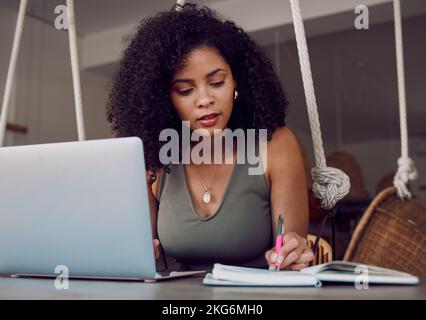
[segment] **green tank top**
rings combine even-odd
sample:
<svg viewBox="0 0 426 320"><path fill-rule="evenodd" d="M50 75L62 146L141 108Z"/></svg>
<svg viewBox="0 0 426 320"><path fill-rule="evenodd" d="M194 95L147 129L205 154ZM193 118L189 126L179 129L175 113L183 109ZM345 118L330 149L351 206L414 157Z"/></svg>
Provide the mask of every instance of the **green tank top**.
<svg viewBox="0 0 426 320"><path fill-rule="evenodd" d="M273 237L271 223L270 193L264 175L248 175L249 164L235 164L221 203L213 215L205 219L198 216L193 206L186 179L185 171L182 164L170 165L170 174L163 172L160 177L158 196L159 201L157 226L160 241L166 253L173 257L188 270L205 269L210 270L214 263L220 263L262 268L268 266L264 257L265 252L273 246Z"/></svg>

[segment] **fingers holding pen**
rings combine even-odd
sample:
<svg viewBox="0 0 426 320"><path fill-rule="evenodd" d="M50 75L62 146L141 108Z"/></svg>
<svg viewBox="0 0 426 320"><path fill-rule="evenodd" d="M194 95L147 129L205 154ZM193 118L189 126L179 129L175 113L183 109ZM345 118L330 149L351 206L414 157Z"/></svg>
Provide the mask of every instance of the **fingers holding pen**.
<svg viewBox="0 0 426 320"><path fill-rule="evenodd" d="M303 251L300 257L290 265L290 269L294 271L296 271L309 267L310 262L314 259L314 254L312 250L307 246Z"/></svg>
<svg viewBox="0 0 426 320"><path fill-rule="evenodd" d="M300 257L302 253L303 249L303 245L302 241L295 236L291 234L289 234L284 237L284 244L281 250L281 255L283 259L280 265L280 269L282 269L290 265Z"/></svg>
<svg viewBox="0 0 426 320"><path fill-rule="evenodd" d="M265 254L265 256L270 270L274 270L278 268L281 269L285 268L286 265L285 260L287 257L289 253L290 253L297 248L298 244L297 240L295 239L291 239L288 241L286 241L284 236L284 244L280 250L279 252L276 252L274 247Z"/></svg>
<svg viewBox="0 0 426 320"><path fill-rule="evenodd" d="M285 235L283 239L283 245L279 251L274 250L274 248L265 253L265 257L268 263L270 270L274 270L288 268L292 270L299 270L305 267L307 267L313 256L312 250L309 249L306 239L301 237L296 233L292 232Z"/></svg>

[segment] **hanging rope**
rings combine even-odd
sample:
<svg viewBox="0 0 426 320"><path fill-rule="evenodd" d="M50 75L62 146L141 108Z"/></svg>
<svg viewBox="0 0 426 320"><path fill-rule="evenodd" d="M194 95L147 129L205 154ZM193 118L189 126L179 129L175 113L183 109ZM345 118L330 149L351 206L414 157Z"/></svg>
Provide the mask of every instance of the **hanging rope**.
<svg viewBox="0 0 426 320"><path fill-rule="evenodd" d="M18 15L15 31L10 61L7 74L5 87L0 118L0 147L2 147L4 143L8 111L12 90L12 86L14 81L15 73L19 51L21 41L25 15L27 6L27 0L21 0Z"/></svg>
<svg viewBox="0 0 426 320"><path fill-rule="evenodd" d="M66 0L67 6L68 30L71 62L73 83L75 105L76 117L77 122L78 138L80 141L85 140L85 132L84 123L81 91L80 74L78 57L77 46L76 28L74 8L74 0Z"/></svg>
<svg viewBox="0 0 426 320"><path fill-rule="evenodd" d="M324 153L319 120L309 58L304 27L300 9L300 5L298 0L290 0L297 45L306 100L307 105L313 145L316 167L312 168L313 188L313 192L321 201L321 207L327 210L334 208L337 202L349 193L350 187L350 182L348 176L342 171L336 168L327 167Z"/></svg>
<svg viewBox="0 0 426 320"><path fill-rule="evenodd" d="M403 47L402 28L401 13L400 0L393 0L394 10L395 37L396 49L397 71L399 106L400 123L401 145L401 157L397 160L398 169L393 181L395 187L396 187L398 196L402 199L407 198L411 198L411 194L407 187L408 180L415 180L417 177L417 171L414 163L409 156L408 145L407 120L406 109L405 78L404 66Z"/></svg>

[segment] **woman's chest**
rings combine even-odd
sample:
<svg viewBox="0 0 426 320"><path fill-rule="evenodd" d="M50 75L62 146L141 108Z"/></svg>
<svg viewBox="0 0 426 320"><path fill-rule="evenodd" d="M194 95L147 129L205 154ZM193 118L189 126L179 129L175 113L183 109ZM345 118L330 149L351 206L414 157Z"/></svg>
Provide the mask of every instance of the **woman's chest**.
<svg viewBox="0 0 426 320"><path fill-rule="evenodd" d="M201 219L186 201L180 201L174 205L166 199L160 203L158 218L158 231L160 240L166 251L176 258L191 260L199 260L216 258L228 261L246 261L263 254L271 245L272 238L271 215L269 201L254 191L245 192L241 189L230 192L218 211L211 218ZM183 199L184 195L178 196Z"/></svg>

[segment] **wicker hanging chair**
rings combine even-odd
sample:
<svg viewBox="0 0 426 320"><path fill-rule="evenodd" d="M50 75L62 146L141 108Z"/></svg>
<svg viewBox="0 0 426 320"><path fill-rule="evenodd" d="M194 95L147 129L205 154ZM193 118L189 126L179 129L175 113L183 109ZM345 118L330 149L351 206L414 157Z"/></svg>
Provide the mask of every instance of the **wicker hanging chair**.
<svg viewBox="0 0 426 320"><path fill-rule="evenodd" d="M334 152L327 156L326 160L328 165L340 169L348 175L351 182L351 188L349 194L343 200L350 200L354 201L363 200L368 198L368 192L366 189L362 169L358 161L355 156L348 152L343 150L339 150Z"/></svg>
<svg viewBox="0 0 426 320"><path fill-rule="evenodd" d="M394 269L410 273L419 276L426 276L426 200L421 198L415 197L403 201L398 198L395 187L389 187L379 193L370 205L357 226L352 237L344 257L344 261L350 261Z"/></svg>
<svg viewBox="0 0 426 320"><path fill-rule="evenodd" d="M386 174L381 178L380 179L378 183L377 183L375 195L377 195L382 191L389 187L393 186L393 180L396 173L397 172L393 171ZM408 185L408 189L410 189Z"/></svg>

